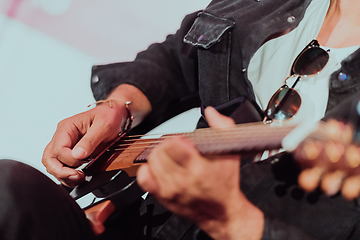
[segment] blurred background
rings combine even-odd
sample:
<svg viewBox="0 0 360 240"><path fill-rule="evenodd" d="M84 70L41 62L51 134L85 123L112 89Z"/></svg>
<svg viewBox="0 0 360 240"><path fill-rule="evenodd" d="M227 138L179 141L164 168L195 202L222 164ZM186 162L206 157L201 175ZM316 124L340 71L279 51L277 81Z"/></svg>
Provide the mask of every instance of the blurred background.
<svg viewBox="0 0 360 240"><path fill-rule="evenodd" d="M90 88L90 70L93 65L121 61L128 61L133 59L138 52L146 48L150 43L163 41L166 35L174 32L180 25L182 19L186 14L206 7L210 0L69 0L0 0L0 159L6 158L21 161L31 165L45 173L45 169L41 163L42 152L54 133L57 123L63 119L73 115L87 110L87 105L94 102ZM158 132L176 132L191 131L194 127L199 110L194 109L159 128Z"/></svg>

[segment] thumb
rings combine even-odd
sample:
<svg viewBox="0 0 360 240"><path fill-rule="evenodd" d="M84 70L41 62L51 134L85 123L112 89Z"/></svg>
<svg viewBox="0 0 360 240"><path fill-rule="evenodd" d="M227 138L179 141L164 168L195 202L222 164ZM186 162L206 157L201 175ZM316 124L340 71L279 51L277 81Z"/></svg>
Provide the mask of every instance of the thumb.
<svg viewBox="0 0 360 240"><path fill-rule="evenodd" d="M83 148L79 146L75 146L73 149L71 154L73 158L78 159L83 159L89 156L88 152L90 151L88 151Z"/></svg>
<svg viewBox="0 0 360 240"><path fill-rule="evenodd" d="M234 125L235 125L235 123L233 119L224 115L220 114L215 108L211 107L207 107L205 110L205 116L208 122L210 127L214 127L223 128L230 127Z"/></svg>
<svg viewBox="0 0 360 240"><path fill-rule="evenodd" d="M86 133L73 148L71 154L73 158L78 159L83 159L90 156L99 145L103 141L108 139L111 140L111 139L116 137L118 133L106 131L102 125L103 124L100 124L94 123L88 130Z"/></svg>

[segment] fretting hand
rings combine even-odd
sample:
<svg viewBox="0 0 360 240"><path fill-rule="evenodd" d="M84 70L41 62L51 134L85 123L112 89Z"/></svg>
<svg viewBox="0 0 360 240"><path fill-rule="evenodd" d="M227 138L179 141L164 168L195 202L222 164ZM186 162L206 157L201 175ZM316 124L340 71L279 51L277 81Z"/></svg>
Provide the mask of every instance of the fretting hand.
<svg viewBox="0 0 360 240"><path fill-rule="evenodd" d="M360 192L360 177L359 173L360 155L360 148L352 143L352 127L333 120L326 123L326 130L330 137L327 141L309 140L303 142L295 152L295 156L305 168L300 174L298 180L301 187L307 191L313 191L319 186L324 193L330 196L337 194L340 191L345 198L351 200L359 196Z"/></svg>
<svg viewBox="0 0 360 240"><path fill-rule="evenodd" d="M237 155L208 158L201 156L189 140L181 137L175 137L166 140L154 149L148 158L148 162L140 167L137 176L138 183L145 191L149 191L152 194L166 207L173 212L190 219L215 239L260 239L262 233L263 223L263 215L261 211L249 202L240 190L239 184L240 174L240 159ZM206 108L205 114L211 127L231 127L235 124L231 119L221 115L214 108Z"/></svg>

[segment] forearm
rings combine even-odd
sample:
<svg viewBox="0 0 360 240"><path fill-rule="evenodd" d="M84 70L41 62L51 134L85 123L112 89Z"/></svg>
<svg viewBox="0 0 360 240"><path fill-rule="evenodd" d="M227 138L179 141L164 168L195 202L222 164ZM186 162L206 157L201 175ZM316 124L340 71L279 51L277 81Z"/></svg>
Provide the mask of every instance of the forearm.
<svg viewBox="0 0 360 240"><path fill-rule="evenodd" d="M186 18L178 32L168 36L164 42L150 45L147 50L139 52L133 61L94 66L92 69L91 86L94 97L97 101L107 99L112 92L119 86L123 84L129 84L141 90L150 102L152 107L151 113L146 116L146 127L138 132L147 131L159 124L165 119L166 113L174 104L178 104L183 99L188 99L194 96L198 93L198 88L197 59L196 48L183 42L184 36L187 32L198 14L194 13ZM131 109L134 116L136 115L135 111ZM136 124L139 122L135 116ZM144 115L142 110L140 115Z"/></svg>

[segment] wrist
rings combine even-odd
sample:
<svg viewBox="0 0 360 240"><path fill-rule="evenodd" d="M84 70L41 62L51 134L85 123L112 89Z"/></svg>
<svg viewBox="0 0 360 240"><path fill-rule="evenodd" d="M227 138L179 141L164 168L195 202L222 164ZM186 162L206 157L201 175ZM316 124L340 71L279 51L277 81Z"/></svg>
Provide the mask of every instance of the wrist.
<svg viewBox="0 0 360 240"><path fill-rule="evenodd" d="M132 126L133 118L132 114L131 113L129 105L133 102L129 101L126 101L122 99L118 98L109 98L105 100L100 100L94 103L97 104L108 103L110 108L112 108L116 111L117 111L123 115L121 118L123 123L121 128L123 132L126 132L130 130ZM125 108L125 115L123 114L124 112L124 106ZM88 106L89 108L92 104ZM120 106L119 104L120 101Z"/></svg>
<svg viewBox="0 0 360 240"><path fill-rule="evenodd" d="M250 240L261 239L263 233L264 223L264 216L261 210L259 209L246 199L244 195L240 191L239 193L241 199L238 201L234 201L233 204L229 205L230 207L224 210L224 216L219 216L219 218L208 220L198 223L199 227L209 234L215 240L219 239L223 240L243 239Z"/></svg>
<svg viewBox="0 0 360 240"><path fill-rule="evenodd" d="M137 88L131 85L126 84L122 84L115 89L108 97L107 100L113 99L112 103L116 104L116 107L122 108L124 111L124 108L128 107L128 110L125 112L130 112L133 117L133 126L137 125L151 112L152 108L150 103L146 96ZM121 100L115 100L119 98Z"/></svg>

